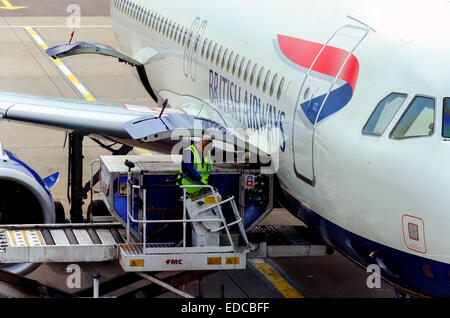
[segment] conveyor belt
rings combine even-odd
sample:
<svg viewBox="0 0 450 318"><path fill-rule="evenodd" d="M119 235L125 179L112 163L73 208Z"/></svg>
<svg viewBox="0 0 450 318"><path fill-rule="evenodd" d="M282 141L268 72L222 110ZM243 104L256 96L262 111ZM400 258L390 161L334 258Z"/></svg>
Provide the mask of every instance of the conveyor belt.
<svg viewBox="0 0 450 318"><path fill-rule="evenodd" d="M0 227L0 263L45 262L92 262L116 260L118 256L118 245L124 243L123 234L122 236L123 229L120 223L104 223L102 224L80 224L46 225L18 225L4 226Z"/></svg>
<svg viewBox="0 0 450 318"><path fill-rule="evenodd" d="M319 256L326 255L327 251L327 245L308 228L304 226L279 226L267 225L265 226L256 226L249 232L247 234L251 242L258 248L247 256L250 258L283 257Z"/></svg>

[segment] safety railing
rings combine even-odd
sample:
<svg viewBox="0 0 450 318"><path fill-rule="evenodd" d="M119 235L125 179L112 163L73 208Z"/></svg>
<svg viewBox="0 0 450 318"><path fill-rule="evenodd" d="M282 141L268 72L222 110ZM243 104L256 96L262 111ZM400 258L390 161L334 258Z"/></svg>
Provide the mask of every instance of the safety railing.
<svg viewBox="0 0 450 318"><path fill-rule="evenodd" d="M175 254L180 253L198 253L203 252L207 253L222 252L238 252L233 240L229 228L237 224L241 234L245 242L247 250L251 250L251 246L246 235L242 219L239 214L233 197L227 199L222 201L218 201L218 194L212 186L208 185L136 185L132 183L131 173L129 173L127 184L127 220L126 237L127 243L130 243L130 230L131 222L138 224L142 224L142 238L143 252L146 254L150 253L157 254L168 253L168 247L147 247L147 224L164 224L183 223L183 232L182 247L170 247L170 252ZM183 214L182 219L162 220L148 220L146 211L147 203L147 190L153 188L167 188L169 187L178 187L183 189ZM230 246L224 246L188 247L186 241L187 233L187 224L195 222L220 222L222 226L210 232L215 232L225 230ZM197 215L217 207L218 215L219 219L215 218L187 218L187 210L186 205L187 195L186 188L206 188L210 190L215 203L210 205L206 208L197 212ZM142 219L133 217L133 208L135 189L141 192L143 210ZM221 206L230 201L236 220L228 224L223 214Z"/></svg>

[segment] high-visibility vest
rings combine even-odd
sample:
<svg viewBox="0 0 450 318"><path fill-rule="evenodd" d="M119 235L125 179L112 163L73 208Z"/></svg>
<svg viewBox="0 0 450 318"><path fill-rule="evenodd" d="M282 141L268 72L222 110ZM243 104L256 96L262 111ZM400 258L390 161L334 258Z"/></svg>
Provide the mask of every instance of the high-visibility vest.
<svg viewBox="0 0 450 318"><path fill-rule="evenodd" d="M200 155L194 145L192 145L184 150L190 150L193 154L193 160L194 158L193 165L194 169L200 174L201 178L201 182L204 184L208 184L209 177L212 167L211 153L209 150L207 156L204 156L202 163ZM181 183L183 185L197 185L198 183L191 182L189 178L183 177ZM202 189L200 188L186 188L186 193L193 193ZM183 173L182 164L180 168L180 173Z"/></svg>

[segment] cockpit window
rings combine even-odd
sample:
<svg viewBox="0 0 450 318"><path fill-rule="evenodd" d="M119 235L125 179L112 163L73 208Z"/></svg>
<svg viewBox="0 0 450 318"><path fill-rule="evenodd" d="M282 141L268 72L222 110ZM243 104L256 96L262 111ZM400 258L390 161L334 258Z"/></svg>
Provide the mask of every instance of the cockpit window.
<svg viewBox="0 0 450 318"><path fill-rule="evenodd" d="M446 98L444 99L443 116L443 121L442 136L445 138L450 138L450 102L449 104L450 98Z"/></svg>
<svg viewBox="0 0 450 318"><path fill-rule="evenodd" d="M433 98L418 96L413 100L392 132L390 137L394 139L401 139L415 137L429 136L433 134L434 130L435 105L435 101Z"/></svg>
<svg viewBox="0 0 450 318"><path fill-rule="evenodd" d="M380 101L366 124L363 129L363 134L368 135L381 136L405 100L407 96L406 94L392 93Z"/></svg>

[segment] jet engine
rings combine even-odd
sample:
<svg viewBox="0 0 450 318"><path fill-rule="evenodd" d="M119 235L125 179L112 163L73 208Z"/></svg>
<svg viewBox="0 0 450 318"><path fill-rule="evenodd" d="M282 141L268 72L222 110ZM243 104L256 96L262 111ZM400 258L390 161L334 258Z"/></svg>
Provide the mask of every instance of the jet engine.
<svg viewBox="0 0 450 318"><path fill-rule="evenodd" d="M25 163L12 153L4 150L0 141L0 228L2 224L36 224L55 223L55 205L50 190L56 183L59 177L59 172L44 179L43 179L32 169ZM0 268L21 275L25 275L35 270L40 264L25 263L17 264L0 265Z"/></svg>

